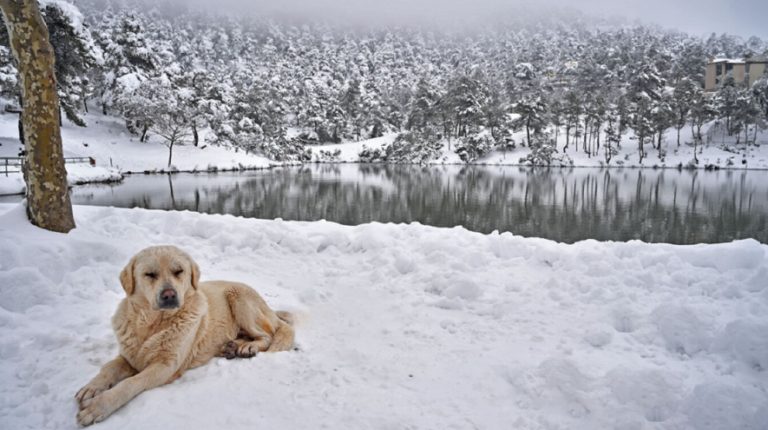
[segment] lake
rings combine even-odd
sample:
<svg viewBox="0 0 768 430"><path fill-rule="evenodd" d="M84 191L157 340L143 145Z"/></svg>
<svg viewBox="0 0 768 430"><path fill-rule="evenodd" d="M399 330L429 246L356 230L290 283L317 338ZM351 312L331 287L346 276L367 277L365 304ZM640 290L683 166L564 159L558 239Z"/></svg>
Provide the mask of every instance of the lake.
<svg viewBox="0 0 768 430"><path fill-rule="evenodd" d="M462 226L477 232L507 231L527 237L541 237L569 243L586 239L624 241L633 239L681 244L722 242L751 237L768 244L768 171L693 171L634 169L536 169L515 167L322 164L261 171L164 175L130 175L121 184L77 186L71 191L74 204L192 211L268 219L303 220L326 220L351 225L372 222L413 222L442 227Z"/></svg>

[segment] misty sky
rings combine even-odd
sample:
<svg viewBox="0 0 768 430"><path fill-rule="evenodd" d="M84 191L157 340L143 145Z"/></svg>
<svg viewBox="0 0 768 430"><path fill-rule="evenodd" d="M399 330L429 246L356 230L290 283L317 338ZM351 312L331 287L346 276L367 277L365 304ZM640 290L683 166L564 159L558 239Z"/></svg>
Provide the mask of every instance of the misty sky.
<svg viewBox="0 0 768 430"><path fill-rule="evenodd" d="M290 15L328 17L345 21L357 21L363 23L378 22L389 23L398 22L417 23L421 21L455 21L465 19L481 20L485 17L498 17L499 12L509 13L522 6L533 5L537 8L546 7L567 7L582 10L590 15L607 16L621 16L629 19L658 24L670 28L675 28L699 35L706 35L712 32L721 33L725 32L746 37L753 35L768 39L768 0L545 0L320 0L222 0L211 2L205 0L210 6L213 2L219 7L227 1L260 14L280 13Z"/></svg>

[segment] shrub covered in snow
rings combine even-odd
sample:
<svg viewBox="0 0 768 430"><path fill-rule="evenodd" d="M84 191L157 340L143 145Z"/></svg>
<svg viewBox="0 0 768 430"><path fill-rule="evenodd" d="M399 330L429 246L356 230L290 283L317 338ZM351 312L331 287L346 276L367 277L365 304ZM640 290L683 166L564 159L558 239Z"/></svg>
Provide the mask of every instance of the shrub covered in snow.
<svg viewBox="0 0 768 430"><path fill-rule="evenodd" d="M426 164L433 160L437 159L440 154L443 145L434 137L427 134L416 132L403 132L393 142L385 148L386 163L403 163Z"/></svg>
<svg viewBox="0 0 768 430"><path fill-rule="evenodd" d="M573 166L573 160L566 154L559 154L554 141L546 134L532 136L532 141L530 146L531 152L520 159L520 164L528 164L532 166Z"/></svg>
<svg viewBox="0 0 768 430"><path fill-rule="evenodd" d="M378 163L386 161L386 152L376 147L372 149L363 144L363 149L359 152L358 156L361 163Z"/></svg>
<svg viewBox="0 0 768 430"><path fill-rule="evenodd" d="M456 152L464 163L471 163L489 152L498 144L489 131L483 131L478 133L461 138L456 145L455 153Z"/></svg>
<svg viewBox="0 0 768 430"><path fill-rule="evenodd" d="M281 135L274 139L269 139L263 142L260 149L268 158L278 161L290 161L307 162L312 160L312 149L304 146L301 141L294 139L289 139Z"/></svg>
<svg viewBox="0 0 768 430"><path fill-rule="evenodd" d="M320 150L317 154L315 158L315 162L337 162L341 161L340 157L342 153L340 149L337 149L332 151L326 150Z"/></svg>

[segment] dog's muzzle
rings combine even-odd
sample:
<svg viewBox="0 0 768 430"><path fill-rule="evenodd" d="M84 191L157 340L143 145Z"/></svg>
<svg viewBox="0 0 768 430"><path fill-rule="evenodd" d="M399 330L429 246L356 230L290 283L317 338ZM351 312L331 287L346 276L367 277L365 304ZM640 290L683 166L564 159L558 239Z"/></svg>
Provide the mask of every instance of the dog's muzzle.
<svg viewBox="0 0 768 430"><path fill-rule="evenodd" d="M174 309L179 307L179 303L178 296L176 290L170 287L165 287L160 293L158 299L158 307L161 309Z"/></svg>

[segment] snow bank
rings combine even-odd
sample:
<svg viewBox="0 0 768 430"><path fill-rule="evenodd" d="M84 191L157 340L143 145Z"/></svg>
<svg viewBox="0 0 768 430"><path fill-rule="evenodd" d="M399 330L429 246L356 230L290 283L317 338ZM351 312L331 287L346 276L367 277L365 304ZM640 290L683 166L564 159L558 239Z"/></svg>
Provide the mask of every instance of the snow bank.
<svg viewBox="0 0 768 430"><path fill-rule="evenodd" d="M123 175L115 169L111 168L96 166L92 166L86 163L71 163L65 165L67 172L67 177L69 185L75 185L89 183L96 183L117 182L122 180ZM21 194L25 192L26 186L21 173L11 173L7 175L0 175L0 195L4 195Z"/></svg>
<svg viewBox="0 0 768 430"><path fill-rule="evenodd" d="M681 133L681 147L677 146L676 130L672 128L666 131L662 146L665 155L661 160L657 151L646 144L646 156L641 165L637 150L637 142L631 132L622 137L621 147L609 164L613 167L650 167L669 168L686 167L694 159L691 130L685 127ZM768 169L768 132L760 132L757 140L758 146L748 146L741 145L736 150L735 137L713 136L711 142L705 146L702 152L697 154L699 169L714 166L725 169ZM322 151L332 152L340 150L338 161L345 162L359 162L359 153L364 146L374 149L389 145L395 139L396 133L385 137L352 143L313 146L313 154L317 155ZM530 149L519 145L516 149L504 152L499 150L492 151L472 163L482 165L520 165L520 159L530 154ZM572 141L566 155L572 159L574 167L606 167L603 146L597 156L589 156ZM465 164L454 151L458 140L454 139L449 143L445 141L442 153L432 164ZM562 154L562 149L565 145L565 137L562 131L558 138L558 154ZM514 139L518 142L525 142L525 130L514 133Z"/></svg>
<svg viewBox="0 0 768 430"><path fill-rule="evenodd" d="M174 146L171 167L168 167L169 150L158 137L151 134L148 142L140 142L138 137L130 134L125 127L124 120L92 112L83 116L89 127L78 127L66 121L62 127L63 148L65 157L93 157L97 166L112 168L123 173L137 172L202 171L260 169L280 164L261 156L218 146L210 146L203 143L203 131L201 131L201 142L197 148L193 144L178 145ZM17 115L0 114L0 156L16 157L22 147L18 140Z"/></svg>
<svg viewBox="0 0 768 430"><path fill-rule="evenodd" d="M123 293L117 275L132 254L148 245L171 243L188 250L200 263L203 279L225 278L255 285L273 307L292 310L300 316L297 352L262 355L250 360L216 360L169 385L142 394L98 428L341 428L617 429L765 429L768 413L768 247L749 240L720 245L679 246L587 241L569 245L502 234L481 235L460 228L444 229L413 225L371 224L349 227L326 222L309 223L254 220L180 212L74 207L78 228L67 236L41 231L26 223L22 206L0 206L0 420L5 429L75 429L75 393L117 350L108 321Z"/></svg>

